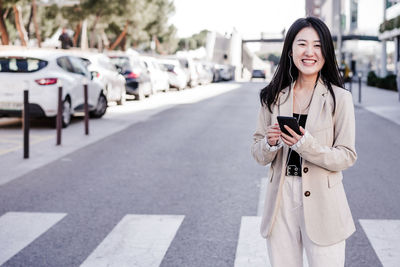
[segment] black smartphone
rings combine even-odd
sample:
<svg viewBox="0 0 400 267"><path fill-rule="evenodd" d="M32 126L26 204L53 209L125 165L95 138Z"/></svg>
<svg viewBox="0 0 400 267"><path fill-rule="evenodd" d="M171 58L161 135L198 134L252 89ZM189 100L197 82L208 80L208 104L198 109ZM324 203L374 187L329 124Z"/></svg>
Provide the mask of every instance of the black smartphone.
<svg viewBox="0 0 400 267"><path fill-rule="evenodd" d="M302 135L296 118L294 117L281 116L277 116L277 118L281 131L286 134L290 136L292 135L284 128L284 125L286 125L296 132L297 134Z"/></svg>

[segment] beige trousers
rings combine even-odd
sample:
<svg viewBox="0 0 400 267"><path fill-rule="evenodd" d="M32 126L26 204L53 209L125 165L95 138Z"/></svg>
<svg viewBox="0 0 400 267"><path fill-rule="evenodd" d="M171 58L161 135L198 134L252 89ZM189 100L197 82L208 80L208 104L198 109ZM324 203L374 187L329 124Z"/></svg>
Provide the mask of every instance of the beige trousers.
<svg viewBox="0 0 400 267"><path fill-rule="evenodd" d="M345 259L345 240L330 246L320 246L312 242L307 236L305 228L304 218L302 201L303 197L301 177L295 176L286 176L283 187L281 203L271 236L267 240L267 245L270 262L272 267L303 267L303 246L305 250L309 267L344 267Z"/></svg>

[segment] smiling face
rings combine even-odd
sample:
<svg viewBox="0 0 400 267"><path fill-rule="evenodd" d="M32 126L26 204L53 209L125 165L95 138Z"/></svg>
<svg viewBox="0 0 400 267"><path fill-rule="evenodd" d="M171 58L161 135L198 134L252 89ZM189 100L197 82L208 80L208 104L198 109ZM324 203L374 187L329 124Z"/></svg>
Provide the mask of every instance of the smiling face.
<svg viewBox="0 0 400 267"><path fill-rule="evenodd" d="M293 61L295 65L299 71L299 75L304 77L313 78L317 76L319 71L321 70L325 62L325 60L322 54L321 45L320 39L315 29L311 27L306 27L299 31L296 36L292 45L292 53Z"/></svg>

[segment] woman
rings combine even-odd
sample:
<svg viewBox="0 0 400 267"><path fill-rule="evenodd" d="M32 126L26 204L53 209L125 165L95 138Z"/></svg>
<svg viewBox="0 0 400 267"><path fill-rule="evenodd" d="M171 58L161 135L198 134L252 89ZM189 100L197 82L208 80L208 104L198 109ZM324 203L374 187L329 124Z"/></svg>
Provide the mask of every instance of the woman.
<svg viewBox="0 0 400 267"><path fill-rule="evenodd" d="M251 154L259 164L264 165L271 163L266 197L261 226L261 235L266 238L270 261L273 267L294 267L303 266L303 247L304 247L310 267L343 267L345 259L345 240L355 231L355 227L342 183L342 171L353 165L357 157L355 149L355 122L352 95L344 89L335 57L332 37L326 25L318 18L308 17L299 19L290 27L285 39L280 62L270 84L260 91L261 106ZM301 136L285 125L290 135L281 132L277 120L277 116L294 116L300 125Z"/></svg>

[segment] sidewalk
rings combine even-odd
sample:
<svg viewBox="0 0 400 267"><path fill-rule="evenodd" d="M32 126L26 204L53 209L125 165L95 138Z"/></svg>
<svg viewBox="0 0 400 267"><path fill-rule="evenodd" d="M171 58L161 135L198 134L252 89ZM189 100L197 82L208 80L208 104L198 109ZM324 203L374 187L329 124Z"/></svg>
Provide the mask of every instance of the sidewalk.
<svg viewBox="0 0 400 267"><path fill-rule="evenodd" d="M356 107L361 107L365 109L393 122L400 125L400 105L399 96L398 92L388 90L369 86L362 82L361 91L361 103L358 102L359 92L359 84L354 82L352 85L353 100ZM350 84L346 83L346 88L349 89L349 85Z"/></svg>
<svg viewBox="0 0 400 267"><path fill-rule="evenodd" d="M141 101L130 101L122 106L111 105L102 119L89 120L90 135L84 136L84 126L82 118L74 119L69 127L62 130L62 146L56 146L56 133L55 129L44 126L31 127L30 132L30 159L22 159L23 146L22 141L21 119L0 118L0 168L2 172L0 176L0 186L9 182L33 170L58 159L65 161L70 161L69 154L125 129L133 125L147 120L156 114L177 105L194 103L240 88L240 84L234 83L216 83L197 87L189 90L179 91L171 91L154 95Z"/></svg>

